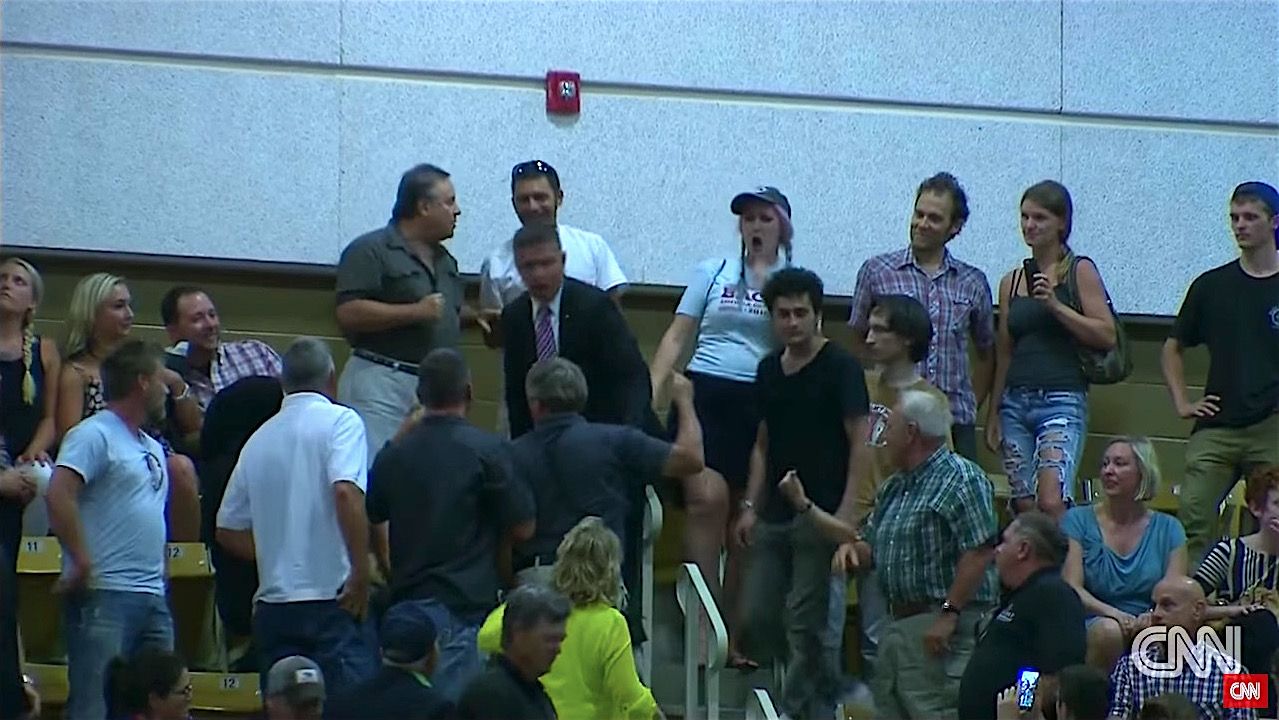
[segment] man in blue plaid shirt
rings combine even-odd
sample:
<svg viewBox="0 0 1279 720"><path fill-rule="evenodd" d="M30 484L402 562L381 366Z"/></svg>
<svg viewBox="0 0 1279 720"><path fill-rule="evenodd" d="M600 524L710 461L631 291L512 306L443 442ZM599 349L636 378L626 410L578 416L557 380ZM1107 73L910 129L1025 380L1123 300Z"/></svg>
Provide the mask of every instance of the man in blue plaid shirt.
<svg viewBox="0 0 1279 720"><path fill-rule="evenodd" d="M977 625L998 598L996 573L990 563L997 530L991 482L979 466L945 447L951 424L951 415L939 397L919 390L905 390L888 418L883 441L897 471L881 488L861 541L855 543L862 566L874 565L892 616L881 637L872 688L879 718L956 718L960 678L974 649Z"/></svg>
<svg viewBox="0 0 1279 720"><path fill-rule="evenodd" d="M1206 673L1198 674L1185 667L1177 677L1152 677L1139 669L1130 654L1124 655L1118 662L1111 676L1112 700L1109 716L1113 719L1126 720L1137 717L1144 701L1163 694L1176 693L1184 696L1199 708L1199 717L1209 720L1256 720L1257 714L1253 709L1225 708L1223 704L1224 664L1216 655L1219 651L1209 645L1196 645L1193 649ZM1206 603L1202 587L1190 577L1167 577L1157 584L1152 594L1155 603L1151 625L1183 628L1192 638L1203 624L1206 611ZM1147 653L1153 661L1165 661L1167 653L1166 643L1149 647Z"/></svg>

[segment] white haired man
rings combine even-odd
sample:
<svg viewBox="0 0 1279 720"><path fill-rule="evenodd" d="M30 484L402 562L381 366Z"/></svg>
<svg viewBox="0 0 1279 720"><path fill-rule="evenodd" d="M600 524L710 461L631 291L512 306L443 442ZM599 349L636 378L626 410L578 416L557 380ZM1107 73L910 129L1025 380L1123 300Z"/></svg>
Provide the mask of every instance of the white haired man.
<svg viewBox="0 0 1279 720"><path fill-rule="evenodd" d="M946 447L952 419L941 398L920 390L904 390L888 419L883 439L895 467L902 468L884 483L862 535L855 543L861 567L875 567L892 619L880 637L873 689L879 718L955 718L960 678L974 647L977 622L998 598L998 582L990 562L996 530L991 483L979 466Z"/></svg>

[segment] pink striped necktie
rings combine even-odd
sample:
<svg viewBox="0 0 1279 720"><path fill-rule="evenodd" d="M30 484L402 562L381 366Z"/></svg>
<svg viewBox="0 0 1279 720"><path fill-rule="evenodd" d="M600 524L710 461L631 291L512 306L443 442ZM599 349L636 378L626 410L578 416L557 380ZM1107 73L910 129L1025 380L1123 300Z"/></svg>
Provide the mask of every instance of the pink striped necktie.
<svg viewBox="0 0 1279 720"><path fill-rule="evenodd" d="M549 306L543 306L539 309L536 324L536 343L538 360L543 360L555 356L557 352L556 342L552 325L552 312Z"/></svg>

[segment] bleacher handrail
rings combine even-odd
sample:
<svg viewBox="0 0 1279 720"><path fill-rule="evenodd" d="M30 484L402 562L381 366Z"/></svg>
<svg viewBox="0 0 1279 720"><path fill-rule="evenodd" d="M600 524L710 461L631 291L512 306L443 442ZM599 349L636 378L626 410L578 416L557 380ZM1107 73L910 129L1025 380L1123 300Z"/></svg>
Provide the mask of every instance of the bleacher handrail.
<svg viewBox="0 0 1279 720"><path fill-rule="evenodd" d="M780 720L780 716L777 711L767 690L760 688L753 688L746 698L745 720Z"/></svg>
<svg viewBox="0 0 1279 720"><path fill-rule="evenodd" d="M720 707L719 693L720 675L726 664L728 635L725 624L712 595L698 566L693 563L683 563L677 584L677 596L684 618L685 719L692 720L700 717L698 674L700 653L701 617L705 614L710 626L711 633L707 640L713 640L707 650L705 677L706 687L706 716L708 720L718 720Z"/></svg>
<svg viewBox="0 0 1279 720"><path fill-rule="evenodd" d="M653 631L654 607L654 562L655 546L662 531L664 520L663 508L660 499L652 486L645 486L646 503L644 509L641 566L641 601L642 623L646 640L637 651L638 658L637 669L643 682L651 687L652 683Z"/></svg>

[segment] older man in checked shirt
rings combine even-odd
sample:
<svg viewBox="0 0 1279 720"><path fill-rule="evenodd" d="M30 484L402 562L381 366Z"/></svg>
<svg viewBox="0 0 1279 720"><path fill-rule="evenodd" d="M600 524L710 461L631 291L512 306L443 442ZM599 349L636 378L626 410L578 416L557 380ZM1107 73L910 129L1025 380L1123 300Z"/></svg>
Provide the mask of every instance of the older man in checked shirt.
<svg viewBox="0 0 1279 720"><path fill-rule="evenodd" d="M956 718L960 679L974 648L978 622L998 598L996 573L990 563L996 529L991 483L979 466L947 449L945 439L951 427L951 416L940 397L918 390L903 390L884 431L885 449L900 469L883 484L862 536L855 544L861 567L874 566L892 617L880 637L872 689L879 718Z"/></svg>
<svg viewBox="0 0 1279 720"><path fill-rule="evenodd" d="M982 270L956 259L945 246L961 232L969 214L967 195L952 175L943 172L926 179L918 188L910 225L909 247L868 258L857 274L849 323L853 330L853 352L865 362L868 358L865 340L874 297L899 293L916 298L927 308L934 332L926 357L918 366L921 376L948 396L953 414L952 436L956 452L976 461L977 445L975 426L977 409L987 397L993 380L995 335L992 294L988 280ZM969 356L970 338L976 352L976 365L970 369Z"/></svg>

